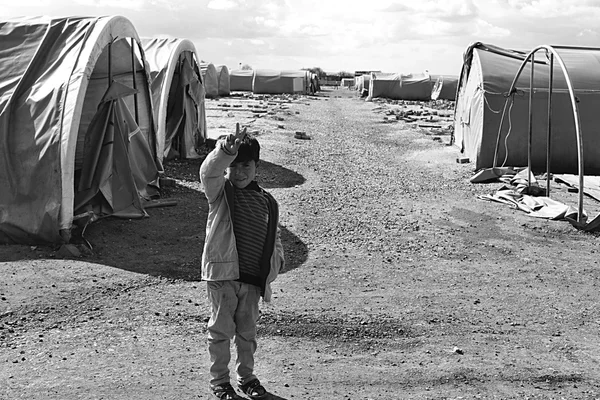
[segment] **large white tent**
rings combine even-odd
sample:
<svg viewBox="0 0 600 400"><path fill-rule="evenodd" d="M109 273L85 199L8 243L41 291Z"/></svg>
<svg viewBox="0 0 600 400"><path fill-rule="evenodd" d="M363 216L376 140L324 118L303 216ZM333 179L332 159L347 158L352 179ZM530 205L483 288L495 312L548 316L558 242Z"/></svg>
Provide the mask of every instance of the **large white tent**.
<svg viewBox="0 0 600 400"><path fill-rule="evenodd" d="M230 70L229 76L230 78L230 92L239 91L253 91L252 85L254 72L253 70L244 70L238 69L236 70Z"/></svg>
<svg viewBox="0 0 600 400"><path fill-rule="evenodd" d="M431 75L433 87L431 93L431 100L455 100L458 84L459 79L458 75Z"/></svg>
<svg viewBox="0 0 600 400"><path fill-rule="evenodd" d="M550 67L547 56L537 56L534 66L533 82L531 84L531 63L523 64L527 52L511 50L477 42L469 46L465 52L464 62L459 84L455 109L455 143L474 164L476 170L496 166L506 166L517 167L528 166L530 148L532 170L545 171L547 164L548 107ZM600 123L600 50L591 48L555 47L556 55L553 71L552 108L551 119L551 173L579 173L579 149L583 150L584 174L595 175L600 173L600 137L597 133L597 127ZM582 136L579 148L575 124L580 124ZM568 71L568 80L559 64L559 56ZM576 101L571 100L569 85L573 90ZM532 138L529 147L530 115ZM514 80L521 66L523 67L518 79ZM578 111L574 113L574 103Z"/></svg>
<svg viewBox="0 0 600 400"><path fill-rule="evenodd" d="M206 139L205 89L202 83L198 57L194 43L187 39L173 38L142 38L146 58L151 70L154 117L157 124L158 155L164 159L175 158L194 159L200 157L196 150Z"/></svg>
<svg viewBox="0 0 600 400"><path fill-rule="evenodd" d="M228 67L224 65L218 65L216 67L218 87L218 96L229 96L231 92L230 87L230 75Z"/></svg>
<svg viewBox="0 0 600 400"><path fill-rule="evenodd" d="M403 74L397 73L377 73L373 72L370 79L368 100L379 97L384 98L400 100L417 100L421 101L430 100L432 87L430 75L426 73Z"/></svg>
<svg viewBox="0 0 600 400"><path fill-rule="evenodd" d="M213 63L200 62L200 68L202 81L204 85L205 91L205 96L208 98L215 98L219 96L219 92L218 73L216 68Z"/></svg>
<svg viewBox="0 0 600 400"><path fill-rule="evenodd" d="M21 18L0 22L0 231L0 242L15 243L56 243L69 241L74 222L84 213L91 219L109 215L131 218L146 216L142 203L157 194L158 171L162 168L156 154L156 141L151 102L149 76L138 35L131 22L122 16L89 18Z"/></svg>
<svg viewBox="0 0 600 400"><path fill-rule="evenodd" d="M253 92L256 94L292 94L296 93L303 94L307 93L307 89L311 83L307 79L307 71L301 70L286 70L282 71L278 70L259 69L255 71L253 79Z"/></svg>

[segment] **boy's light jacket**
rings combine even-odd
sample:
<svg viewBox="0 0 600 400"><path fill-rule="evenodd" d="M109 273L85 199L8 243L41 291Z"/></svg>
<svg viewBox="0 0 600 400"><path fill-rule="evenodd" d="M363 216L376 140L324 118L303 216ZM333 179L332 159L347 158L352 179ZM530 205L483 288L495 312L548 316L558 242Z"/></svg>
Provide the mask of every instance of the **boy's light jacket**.
<svg viewBox="0 0 600 400"><path fill-rule="evenodd" d="M208 281L238 280L240 276L236 241L233 229L233 186L225 177L224 172L237 155L229 155L222 149L220 140L214 150L210 152L200 167L200 177L201 185L209 204L209 210L206 228L206 235L202 257L202 279ZM278 204L272 196L261 188L262 192L268 200L270 213L268 232L263 253L261 269L261 294L265 302L271 300L271 289L270 285L276 278L284 263L284 254L278 224Z"/></svg>

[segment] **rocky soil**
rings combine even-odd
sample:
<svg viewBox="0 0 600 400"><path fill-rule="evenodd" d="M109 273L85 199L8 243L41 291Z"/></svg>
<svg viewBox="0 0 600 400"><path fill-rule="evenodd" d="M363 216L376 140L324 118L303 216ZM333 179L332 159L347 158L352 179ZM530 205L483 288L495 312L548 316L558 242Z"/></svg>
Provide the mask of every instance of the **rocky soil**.
<svg viewBox="0 0 600 400"><path fill-rule="evenodd" d="M231 131L239 121L261 141L263 162L259 169L259 182L280 202L282 237L288 260L284 273L274 282L274 302L262 305L256 372L275 399L349 400L402 399L600 399L600 336L598 234L579 232L566 222L538 219L507 206L478 199L477 195L493 193L501 184L471 184L472 164L457 162L458 149L450 145L453 105L446 103L366 102L351 91L326 89L317 96L238 96L206 102L210 136ZM138 220L105 219L88 226L77 244L79 256L54 246L0 246L0 399L209 399L206 342L207 303L199 269L208 206L196 178L201 159L166 162L162 197L172 205L148 209L149 218ZM576 195L554 183L556 195L576 205Z"/></svg>

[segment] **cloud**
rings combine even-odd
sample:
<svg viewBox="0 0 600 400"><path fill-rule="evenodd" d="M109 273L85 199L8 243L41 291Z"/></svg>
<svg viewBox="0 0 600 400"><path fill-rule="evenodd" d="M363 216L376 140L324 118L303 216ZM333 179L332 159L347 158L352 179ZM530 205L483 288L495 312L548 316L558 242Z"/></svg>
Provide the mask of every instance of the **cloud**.
<svg viewBox="0 0 600 400"><path fill-rule="evenodd" d="M229 10L235 8L237 5L237 3L231 0L213 0L208 3L207 7L211 9L220 10Z"/></svg>
<svg viewBox="0 0 600 400"><path fill-rule="evenodd" d="M460 67L463 52L470 43L480 41L504 47L525 49L544 44L565 44L597 47L599 36L600 0L420 0L416 2L407 0L332 1L321 0L168 0L1 0L0 18L28 15L69 16L123 15L132 22L141 37L161 37L186 38L193 41L202 57L236 66L241 62L262 68L281 66L286 69L320 66L326 70L379 69L383 70L420 71L427 68L434 74L435 67L444 68L440 73L450 73Z"/></svg>
<svg viewBox="0 0 600 400"><path fill-rule="evenodd" d="M126 1L120 0L76 0L73 2L81 6L90 7L94 7L98 9L107 8L129 9L134 10L141 10L145 4L145 0L130 0Z"/></svg>

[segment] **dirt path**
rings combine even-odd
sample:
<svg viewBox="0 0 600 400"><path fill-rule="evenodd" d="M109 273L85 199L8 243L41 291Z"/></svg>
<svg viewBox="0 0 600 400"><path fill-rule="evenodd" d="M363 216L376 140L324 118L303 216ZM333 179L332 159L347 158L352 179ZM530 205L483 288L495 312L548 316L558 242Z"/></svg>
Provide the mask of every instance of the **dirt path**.
<svg viewBox="0 0 600 400"><path fill-rule="evenodd" d="M386 110L397 108L395 104L364 102L348 90L324 92L320 97L283 99L235 98L210 102L209 126L221 130L241 119L258 135L263 151L258 180L280 201L282 233L288 261L284 272L274 284L275 300L262 308L256 372L266 386L281 399L591 399L600 398L600 345L599 278L596 235L579 233L566 222L539 220L500 204L477 200L476 194L492 193L499 185L472 185L467 181L473 172L470 165L456 163L457 148L444 145L448 138L402 121L384 120ZM176 206L148 210L151 217L140 221L104 220L88 227L85 236L94 251L79 258L65 258L54 248L0 245L0 399L207 399L208 359L205 349L208 308L198 270L207 206L196 179L199 160L167 164L166 173L177 181L175 187L165 188L165 197L178 201ZM250 114L244 107L251 104L267 105L270 113ZM223 102L244 104L243 110L217 111ZM294 139L296 131L305 131L311 140Z"/></svg>

